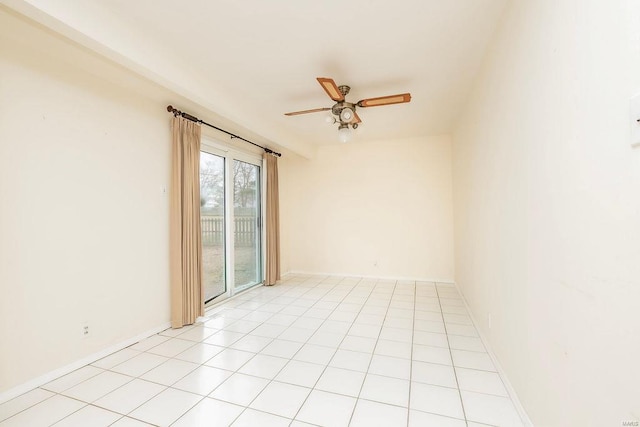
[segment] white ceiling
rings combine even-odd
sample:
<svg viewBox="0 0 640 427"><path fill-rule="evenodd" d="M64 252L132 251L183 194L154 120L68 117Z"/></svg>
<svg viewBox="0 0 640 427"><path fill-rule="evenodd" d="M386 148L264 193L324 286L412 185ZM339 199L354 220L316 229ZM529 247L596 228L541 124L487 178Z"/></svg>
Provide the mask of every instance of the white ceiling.
<svg viewBox="0 0 640 427"><path fill-rule="evenodd" d="M362 122L355 141L361 141L443 134L450 132L468 96L494 30L508 0L327 0L317 1L273 0L170 0L66 0L66 9L53 10L45 0L21 1L44 10L89 36L98 39L110 31L112 41L117 35L124 40L119 50L131 62L149 66L152 55L156 64L153 71L161 82L170 87L187 87L206 108L273 142L302 153L308 152L308 145L337 143L337 126L325 123L326 112L286 118L285 112L331 106L332 102L316 81L315 77L331 77L339 84L351 85L350 101L405 92L413 94L411 103L357 110Z"/></svg>

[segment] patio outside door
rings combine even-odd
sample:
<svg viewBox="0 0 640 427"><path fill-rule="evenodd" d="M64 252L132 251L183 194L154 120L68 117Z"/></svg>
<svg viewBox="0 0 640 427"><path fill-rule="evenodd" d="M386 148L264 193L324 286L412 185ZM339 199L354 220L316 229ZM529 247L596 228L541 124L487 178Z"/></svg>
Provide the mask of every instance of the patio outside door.
<svg viewBox="0 0 640 427"><path fill-rule="evenodd" d="M203 283L205 299L205 303L210 301L219 296L226 293L227 289L226 283L225 218L225 158L220 156L205 152L201 152L200 165L201 221L203 268Z"/></svg>
<svg viewBox="0 0 640 427"><path fill-rule="evenodd" d="M260 166L239 160L234 160L234 274L235 278L234 285L237 291L254 285L262 281L261 272L262 268L261 257L261 221Z"/></svg>
<svg viewBox="0 0 640 427"><path fill-rule="evenodd" d="M208 147L203 143L200 166L201 202L201 220L203 255L203 284L206 304L228 297L237 292L262 283L262 226L261 159Z"/></svg>

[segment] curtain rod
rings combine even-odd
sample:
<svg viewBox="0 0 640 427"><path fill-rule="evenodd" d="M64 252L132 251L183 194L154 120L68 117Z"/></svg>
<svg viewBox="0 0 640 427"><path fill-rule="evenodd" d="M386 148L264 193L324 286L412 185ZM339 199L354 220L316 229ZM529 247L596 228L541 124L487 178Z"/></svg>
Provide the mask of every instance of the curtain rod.
<svg viewBox="0 0 640 427"><path fill-rule="evenodd" d="M205 125L231 136L232 139L236 138L251 144L257 147L262 148L265 152L281 158L281 153L276 152L268 148L264 147L246 139L225 130L210 124L200 119L185 112L180 111L169 105L166 110L171 113L175 116L179 116L197 123L200 123Z"/></svg>

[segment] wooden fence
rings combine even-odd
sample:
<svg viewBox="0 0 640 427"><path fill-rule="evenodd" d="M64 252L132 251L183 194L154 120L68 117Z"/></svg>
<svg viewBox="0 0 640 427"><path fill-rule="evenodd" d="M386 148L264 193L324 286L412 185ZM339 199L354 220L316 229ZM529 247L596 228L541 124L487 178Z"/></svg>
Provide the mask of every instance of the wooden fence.
<svg viewBox="0 0 640 427"><path fill-rule="evenodd" d="M234 238L236 246L252 246L256 243L257 221L256 216L236 216L234 219ZM201 223L202 241L203 245L222 245L224 242L224 218L220 216L201 216Z"/></svg>

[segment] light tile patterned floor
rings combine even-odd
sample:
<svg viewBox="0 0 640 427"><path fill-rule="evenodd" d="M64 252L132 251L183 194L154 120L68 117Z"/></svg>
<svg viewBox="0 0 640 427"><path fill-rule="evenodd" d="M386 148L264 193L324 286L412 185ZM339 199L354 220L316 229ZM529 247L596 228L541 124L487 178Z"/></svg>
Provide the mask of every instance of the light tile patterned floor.
<svg viewBox="0 0 640 427"><path fill-rule="evenodd" d="M255 288L209 311L206 322L176 330L167 330L0 405L0 427L19 426L195 426L388 426L523 426L502 381L474 327L454 286L434 283L299 275L288 275L280 286Z"/></svg>

